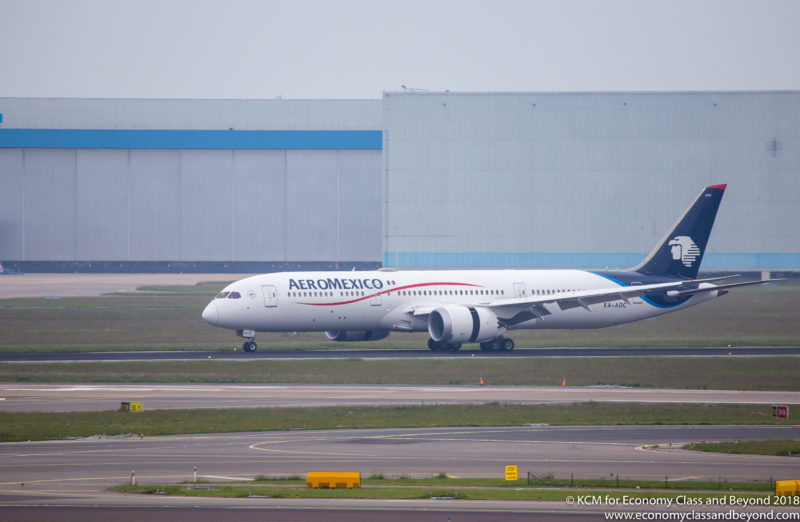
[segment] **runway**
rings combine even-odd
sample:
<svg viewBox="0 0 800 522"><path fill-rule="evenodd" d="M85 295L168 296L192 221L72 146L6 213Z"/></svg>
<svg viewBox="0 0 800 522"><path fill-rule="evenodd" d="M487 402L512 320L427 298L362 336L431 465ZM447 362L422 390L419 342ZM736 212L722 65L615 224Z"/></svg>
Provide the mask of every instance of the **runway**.
<svg viewBox="0 0 800 522"><path fill-rule="evenodd" d="M653 389L595 386L583 387L499 386L365 385L311 385L289 384L270 385L238 384L112 384L0 383L0 411L9 412L42 411L82 411L119 409L121 401L141 401L145 410L166 409L283 407L304 406L364 405L516 403L533 404L587 402L731 404L800 404L800 392L762 391Z"/></svg>
<svg viewBox="0 0 800 522"><path fill-rule="evenodd" d="M221 282L237 280L252 274L196 274L160 273L28 273L17 275L0 275L0 299L47 297L95 297L114 292L132 292L143 285L194 285L200 282L216 281Z"/></svg>
<svg viewBox="0 0 800 522"><path fill-rule="evenodd" d="M435 352L425 349L397 350L375 349L309 350L275 350L246 353L241 350L195 351L136 351L90 352L0 353L0 362L81 362L104 361L195 360L208 359L242 361L269 359L281 360L312 359L390 359L413 358L524 357L706 357L753 356L800 356L800 347L785 346L781 347L678 347L656 348L622 348L588 347L572 348L562 347L517 349L511 352L493 353L481 352L478 348L471 349L465 348L458 352Z"/></svg>
<svg viewBox="0 0 800 522"><path fill-rule="evenodd" d="M199 480L227 480L250 479L258 475L275 476L303 475L312 470L330 469L358 471L367 476L376 473L422 477L444 472L461 477L502 477L505 464L517 464L521 473L586 478L608 477L613 473L625 479L654 479L765 480L796 475L797 458L697 453L676 449L678 444L695 440L800 438L800 426L744 426L538 427L349 430L216 434L135 438L97 439L0 444L0 516L10 506L57 506L160 507L159 516L165 516L164 508L219 507L290 509L348 510L351 520L370 520L357 514L374 516L373 508L387 515L384 520L401 520L390 516L391 509L401 512L411 509L440 513L477 511L491 519L487 512L516 516L520 513L548 513L557 519L581 513L559 502L399 501L308 501L269 499L207 499L124 495L107 491L109 487L129 482L133 471L138 484L173 483L192 479L193 467L197 466ZM460 520L481 520L465 516Z"/></svg>

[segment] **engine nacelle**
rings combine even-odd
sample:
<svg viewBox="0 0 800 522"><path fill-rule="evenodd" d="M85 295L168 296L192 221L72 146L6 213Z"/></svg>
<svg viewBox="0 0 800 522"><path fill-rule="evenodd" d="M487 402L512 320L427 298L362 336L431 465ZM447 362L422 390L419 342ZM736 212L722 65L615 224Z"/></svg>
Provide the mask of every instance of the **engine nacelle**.
<svg viewBox="0 0 800 522"><path fill-rule="evenodd" d="M506 329L498 324L497 315L489 309L477 307L469 307L458 305L451 305L434 309L428 316L428 329L431 339L437 342L450 343L479 342L499 337Z"/></svg>
<svg viewBox="0 0 800 522"><path fill-rule="evenodd" d="M382 339L388 336L390 332L386 330L360 331L346 331L340 330L338 331L326 331L325 334L329 340L340 342L349 342L370 341Z"/></svg>

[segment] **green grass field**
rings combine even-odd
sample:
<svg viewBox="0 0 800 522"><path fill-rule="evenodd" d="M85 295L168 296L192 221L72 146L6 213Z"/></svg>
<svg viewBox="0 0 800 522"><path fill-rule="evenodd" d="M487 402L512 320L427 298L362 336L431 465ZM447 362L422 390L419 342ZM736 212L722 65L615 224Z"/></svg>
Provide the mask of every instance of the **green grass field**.
<svg viewBox="0 0 800 522"><path fill-rule="evenodd" d="M649 388L760 390L800 391L800 357L696 357L546 358L519 358L483 357L479 356L454 359L421 359L415 358L382 360L360 359L250 360L243 356L242 360L152 361L57 363L0 363L0 382L173 382L206 383L402 384L477 385L481 376L487 385L559 386L565 378L568 386L612 385Z"/></svg>
<svg viewBox="0 0 800 522"><path fill-rule="evenodd" d="M244 409L157 410L132 413L117 411L83 412L48 412L16 413L0 412L0 441L4 442L104 435L135 434L149 436L194 433L219 433L308 429L349 429L439 427L516 426L530 424L571 425L655 425L745 424L792 425L788 419L772 419L770 407L756 405L628 404L591 403L531 405L507 404L369 407L250 408Z"/></svg>
<svg viewBox="0 0 800 522"><path fill-rule="evenodd" d="M506 480L499 478L452 478L443 472L434 477L424 478L411 478L404 476L389 478L378 475L361 478L361 489L310 489L306 487L304 477L257 477L251 481L207 482L185 482L181 484L134 486L128 484L117 486L115 491L144 494L165 494L169 495L237 497L262 496L274 498L413 498L447 497L462 499L544 500L562 500L579 495L597 495L605 500L626 497L676 499L680 492L689 492L686 498L699 499L704 502L712 502L723 494L714 492L722 489L730 502L730 495L740 498L759 497L773 489L772 481L732 482L723 481L661 480L656 481L621 479L617 477L610 479L560 479L548 477L527 477L523 474L516 480Z"/></svg>
<svg viewBox="0 0 800 522"><path fill-rule="evenodd" d="M713 502L716 498L719 504L726 505L721 501L731 502L730 496L742 499L748 499L765 496L764 494L748 493L682 493L681 490L672 492L631 490L627 491L585 490L565 488L547 489L522 487L508 488L465 488L454 485L445 488L427 487L387 487L373 486L349 489L343 488L334 489L320 488L316 489L294 486L272 486L215 484L191 485L180 485L116 486L115 491L127 493L174 495L196 497L215 497L244 498L248 497L291 498L304 499L315 498L406 499L442 498L464 500L504 500L557 501L572 500L577 496L594 494L608 503L608 499L639 498L680 499L685 503L687 499L695 499L699 503Z"/></svg>
<svg viewBox="0 0 800 522"><path fill-rule="evenodd" d="M145 287L145 294L110 295L96 298L26 299L0 300L0 352L107 350L214 350L241 347L241 341L230 331L209 326L199 316L207 303L225 282L186 287ZM597 330L522 330L511 333L519 347L580 346L658 347L665 346L800 345L800 282L788 281L779 284L738 289L717 300L651 320ZM259 350L281 349L408 348L426 349L427 334L393 334L381 341L358 344L328 342L322 332L258 334Z"/></svg>
<svg viewBox="0 0 800 522"><path fill-rule="evenodd" d="M709 452L740 454L777 455L777 456L800 455L800 440L779 440L757 441L740 441L715 442L699 442L690 444L685 446L686 449Z"/></svg>

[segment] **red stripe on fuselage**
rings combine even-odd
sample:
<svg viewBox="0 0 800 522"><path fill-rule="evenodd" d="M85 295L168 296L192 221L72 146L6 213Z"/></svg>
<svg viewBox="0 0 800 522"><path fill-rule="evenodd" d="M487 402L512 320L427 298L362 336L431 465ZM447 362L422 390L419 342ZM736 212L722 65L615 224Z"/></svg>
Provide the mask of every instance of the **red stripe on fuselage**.
<svg viewBox="0 0 800 522"><path fill-rule="evenodd" d="M333 306L349 304L373 298L378 295L389 294L396 291L429 286L444 286L442 285L454 286L483 287L480 285L467 283L445 282L434 282L432 283L423 283L403 286L392 288L368 295L347 301L335 302L320 303L298 302L297 304L316 306Z"/></svg>

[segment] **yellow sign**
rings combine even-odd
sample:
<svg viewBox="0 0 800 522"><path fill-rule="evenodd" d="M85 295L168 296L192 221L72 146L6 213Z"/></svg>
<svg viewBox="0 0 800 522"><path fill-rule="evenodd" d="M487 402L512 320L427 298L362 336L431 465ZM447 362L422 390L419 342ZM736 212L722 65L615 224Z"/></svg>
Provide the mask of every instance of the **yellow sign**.
<svg viewBox="0 0 800 522"><path fill-rule="evenodd" d="M506 465L505 468L505 481L516 481L518 476L517 465Z"/></svg>

